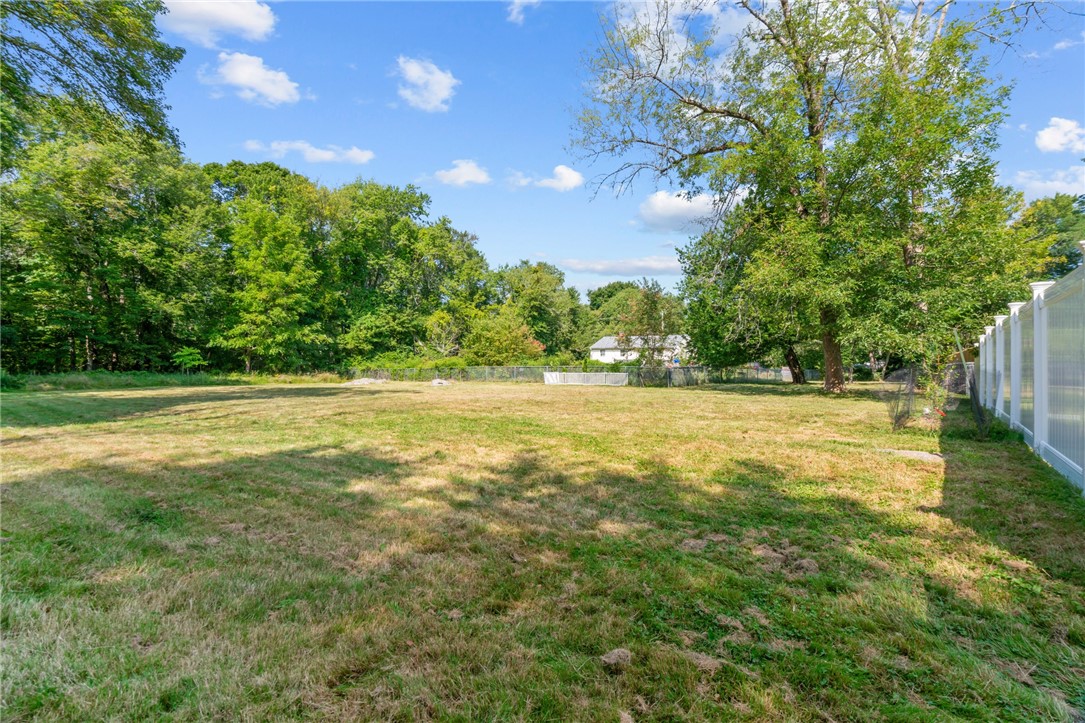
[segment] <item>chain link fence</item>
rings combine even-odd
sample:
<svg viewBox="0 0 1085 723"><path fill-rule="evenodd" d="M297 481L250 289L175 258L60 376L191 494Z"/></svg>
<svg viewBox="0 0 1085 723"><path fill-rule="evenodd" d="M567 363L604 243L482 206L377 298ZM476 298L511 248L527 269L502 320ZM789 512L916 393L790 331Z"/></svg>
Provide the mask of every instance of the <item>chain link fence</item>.
<svg viewBox="0 0 1085 723"><path fill-rule="evenodd" d="M631 366L601 369L586 368L581 365L564 366L480 366L457 368L353 369L352 378L381 379L391 381L429 381L440 379L462 382L517 382L542 383L547 372L575 373L592 372L615 372L628 374L628 386L649 387L680 387L733 382L784 382L784 377L780 368L738 367L719 369L697 366L655 368ZM821 377L816 370L806 370L806 379L813 381Z"/></svg>

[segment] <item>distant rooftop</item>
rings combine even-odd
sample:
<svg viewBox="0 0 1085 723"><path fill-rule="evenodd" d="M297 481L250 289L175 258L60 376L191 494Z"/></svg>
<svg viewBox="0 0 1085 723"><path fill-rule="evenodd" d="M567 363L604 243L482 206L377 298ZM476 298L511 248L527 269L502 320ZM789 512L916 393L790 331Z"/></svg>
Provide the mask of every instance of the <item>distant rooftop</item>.
<svg viewBox="0 0 1085 723"><path fill-rule="evenodd" d="M618 337L614 336L605 336L600 339L591 346L591 350L606 350L628 348L633 349L640 348L642 345L640 338L630 338L625 346L619 343ZM673 348L685 347L689 342L688 336L684 335L668 335L663 341L662 347Z"/></svg>

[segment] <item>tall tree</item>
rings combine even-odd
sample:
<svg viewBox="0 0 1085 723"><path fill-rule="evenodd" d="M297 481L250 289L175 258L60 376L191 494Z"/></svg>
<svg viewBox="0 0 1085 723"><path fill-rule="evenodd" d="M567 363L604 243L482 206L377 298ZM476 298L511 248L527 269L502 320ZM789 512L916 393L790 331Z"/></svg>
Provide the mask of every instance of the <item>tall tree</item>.
<svg viewBox="0 0 1085 723"><path fill-rule="evenodd" d="M232 294L233 307L222 332L212 340L213 345L238 352L244 360L246 372L252 372L254 360L261 360L272 370L296 370L304 365L306 347L328 341L313 313L319 278L297 220L288 214L278 213L255 198L245 198L235 204L231 236L233 251L235 289Z"/></svg>
<svg viewBox="0 0 1085 723"><path fill-rule="evenodd" d="M638 288L636 282L622 281L615 281L591 290L586 293L589 300L589 306L593 311L597 311L618 294L625 290Z"/></svg>
<svg viewBox="0 0 1085 723"><path fill-rule="evenodd" d="M1014 223L1015 228L1024 232L1026 241L1042 243L1049 250L1046 273L1049 278L1058 279L1082 264L1082 254L1076 242L1085 240L1085 194L1074 196L1067 194L1057 194L1053 197L1038 199L1032 202Z"/></svg>
<svg viewBox="0 0 1085 723"><path fill-rule="evenodd" d="M81 118L84 127L94 126L102 130L135 129L154 139L177 143L176 135L166 120L163 86L185 51L161 41L154 19L166 10L160 0L11 0L0 5L0 147L5 169L10 167L15 146L43 98L62 97L66 102L52 105L51 111Z"/></svg>
<svg viewBox="0 0 1085 723"><path fill-rule="evenodd" d="M328 241L324 191L306 178L272 163L247 164L235 161L225 165L207 164L203 171L219 207L229 253L229 277L225 283L229 303L210 342L213 346L237 354L250 372L258 362L273 370L304 368L331 362L326 350L331 340L323 327L329 292L323 283L320 262L327 254Z"/></svg>
<svg viewBox="0 0 1085 723"><path fill-rule="evenodd" d="M454 228L448 217L426 222L430 198L414 187L396 188L369 182L355 182L333 191L329 216L330 240L328 249L329 285L333 295L332 333L338 335L343 353L363 357L391 351L408 351L420 343L425 345L430 332L440 335L437 345L444 349L454 349L477 314L478 307L488 301L487 264L475 246L475 236ZM441 310L449 319L430 317Z"/></svg>
<svg viewBox="0 0 1085 723"><path fill-rule="evenodd" d="M167 363L176 346L199 342L207 319L214 318L221 257L213 239L212 224L194 212L211 201L199 167L183 163L177 150L160 144L147 148L134 141L94 142L70 132L29 147L14 179L0 186L3 202L3 326L6 338L3 361L9 368L31 370L155 368Z"/></svg>
<svg viewBox="0 0 1085 723"><path fill-rule="evenodd" d="M665 293L658 281L643 279L630 299L629 305L621 317L622 330L618 335L619 343L625 351L636 351L643 366L658 367L671 360L665 356L668 351L667 338L681 330L682 314L681 302L672 295Z"/></svg>
<svg viewBox="0 0 1085 723"><path fill-rule="evenodd" d="M495 272L495 286L502 299L514 308L527 327L532 337L544 345L548 354L569 350L574 334L574 313L580 301L576 289L569 289L564 286L564 275L556 266L543 262L531 263L525 260L516 265L502 267Z"/></svg>
<svg viewBox="0 0 1085 723"><path fill-rule="evenodd" d="M921 278L922 294L898 301L922 312L936 300L932 282L943 276L926 271L935 245L952 246L945 221L967 217L987 227L954 230L979 238L1005 221L1013 201L995 189L991 151L1005 93L988 80L972 39L976 30L1000 19L954 20L947 15L952 1L929 7L917 2L910 15L891 3L836 0L832 2L739 0L737 6L747 23L734 37L721 37L712 19L715 3L659 3L620 9L593 64L592 99L579 122L579 141L591 154L620 156L624 161L609 177L621 185L643 172L713 192L723 212L735 209L742 219L702 243L741 238L743 253L733 256L721 248L709 270L742 263L741 276L718 275L749 307L770 321L784 311L822 344L826 389L836 391L844 386L843 347L855 335L869 334L874 320L884 327L895 325L877 304L888 285ZM924 325L896 327L898 339ZM1006 239L995 233L991 246ZM703 247L690 256L706 257Z"/></svg>

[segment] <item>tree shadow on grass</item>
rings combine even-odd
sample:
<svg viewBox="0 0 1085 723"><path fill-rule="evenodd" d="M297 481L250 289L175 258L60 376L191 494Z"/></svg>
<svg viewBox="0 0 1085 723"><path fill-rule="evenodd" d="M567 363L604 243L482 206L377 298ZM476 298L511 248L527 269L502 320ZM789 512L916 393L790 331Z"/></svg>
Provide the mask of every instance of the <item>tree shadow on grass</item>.
<svg viewBox="0 0 1085 723"><path fill-rule="evenodd" d="M419 394L420 390L307 385L291 386L259 386L185 387L142 389L29 392L4 396L0 427L41 427L92 424L105 421L114 421L136 416L168 414L177 407L236 401L267 402L303 399L322 400L393 394Z"/></svg>
<svg viewBox="0 0 1085 723"><path fill-rule="evenodd" d="M941 506L931 510L973 530L988 541L1019 557L1029 560L1052 577L1085 587L1085 499L1079 490L1030 450L1019 435L997 424L988 440L978 441L968 405L962 404L958 409L949 412L942 425L939 442L945 468Z"/></svg>
<svg viewBox="0 0 1085 723"><path fill-rule="evenodd" d="M737 395L746 396L798 397L830 399L858 399L881 400L878 390L867 385L863 387L852 386L843 392L835 393L825 392L819 383L813 382L802 385L777 382L727 382L729 383L681 387L673 388L677 390L724 392Z"/></svg>
<svg viewBox="0 0 1085 723"><path fill-rule="evenodd" d="M421 439L409 460L371 450L312 446L193 465L165 464L153 470L110 463L34 475L5 491L5 590L19 602L5 623L15 637L42 629L26 611L31 600L88 616L131 613L131 600L155 601L133 620L73 635L68 664L91 670L102 662L91 650L129 649L132 629L154 642L189 618L193 631L152 657L125 655L124 672L95 672L102 709L81 710L76 690L41 669L17 672L10 702L14 716L25 709L28 689L49 691L43 713L128 713L178 687L180 671L195 677L200 694L170 703L182 714L267 715L266 700L294 700L290 715L384 719L433 718L435 709L452 717L601 719L639 705L646 718L716 720L736 714L730 702L770 702L754 713L801 718L813 709L837 718L922 717L915 701L963 715L955 700L966 697L976 717L997 717L1002 705L1034 712L1042 695L1008 673L984 675L984 642L968 642L968 626L978 619L1008 626L1009 615L962 599L952 583L910 568L909 555L920 532L898 515L877 511L854 498L826 492L822 482L755 458L732 460L705 480L691 479L661 457L643 458L634 470L557 458L528 445L490 464L427 453ZM221 673L185 656L213 639L230 641L230 665L215 685L242 699L214 698L210 680ZM618 645L633 650L634 662L622 676L606 675L599 655ZM164 601L139 576L149 576L172 591ZM944 635L952 611L961 641ZM272 687L256 698L255 678Z"/></svg>

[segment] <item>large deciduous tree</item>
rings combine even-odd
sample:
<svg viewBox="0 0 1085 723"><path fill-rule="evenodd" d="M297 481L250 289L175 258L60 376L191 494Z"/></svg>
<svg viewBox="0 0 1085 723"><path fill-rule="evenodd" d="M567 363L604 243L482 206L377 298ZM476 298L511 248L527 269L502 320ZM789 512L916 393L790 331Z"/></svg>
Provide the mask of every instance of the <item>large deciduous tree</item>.
<svg viewBox="0 0 1085 723"><path fill-rule="evenodd" d="M574 336L575 312L579 304L579 296L576 290L564 286L564 274L556 267L545 262L530 263L525 260L516 265L501 267L495 274L495 286L500 298L516 311L534 339L542 343L548 353L552 354L570 349Z"/></svg>
<svg viewBox="0 0 1085 723"><path fill-rule="evenodd" d="M786 350L803 338L818 338L822 347L826 390L843 388L845 347L876 344L916 358L929 346L928 332L942 340L953 323L974 323L978 312L1006 302L1006 278L1018 283L1033 264L1034 247L1016 242L1006 228L1016 200L996 186L990 155L1006 92L989 81L974 42L976 32L996 35L1000 16L969 20L950 18L951 2L915 5L908 11L882 0L742 0L726 8L714 2L664 2L620 7L592 66L592 99L579 120L579 142L593 155L619 156L623 161L608 178L621 186L643 172L695 189L706 188L717 198L721 217L731 217L687 248L684 258L693 319L710 322L713 315L759 333L732 339L749 350L767 342ZM953 289L993 275L1001 281L956 293ZM731 35L724 31L723 17L740 28Z"/></svg>
<svg viewBox="0 0 1085 723"><path fill-rule="evenodd" d="M200 167L184 163L176 149L155 143L149 149L133 141L95 142L70 133L28 148L16 176L0 186L2 197L2 235L4 364L9 369L32 370L157 368L167 363L177 345L201 342L221 307L222 255L213 231L216 221L197 211L211 201Z"/></svg>
<svg viewBox="0 0 1085 723"><path fill-rule="evenodd" d="M125 130L136 130L151 138L176 144L178 139L166 120L163 86L185 51L161 41L154 19L166 10L160 0L10 0L0 4L0 152L5 170L10 167L18 140L44 99L63 98L63 103L53 103L49 111L79 118L82 126L111 131L114 138Z"/></svg>
<svg viewBox="0 0 1085 723"><path fill-rule="evenodd" d="M1075 196L1060 193L1055 196L1034 200L1014 223L1015 228L1025 234L1025 240L1044 245L1048 250L1047 266L1045 270L1049 278L1058 279L1082 264L1082 254L1077 242L1085 239L1085 194Z"/></svg>

